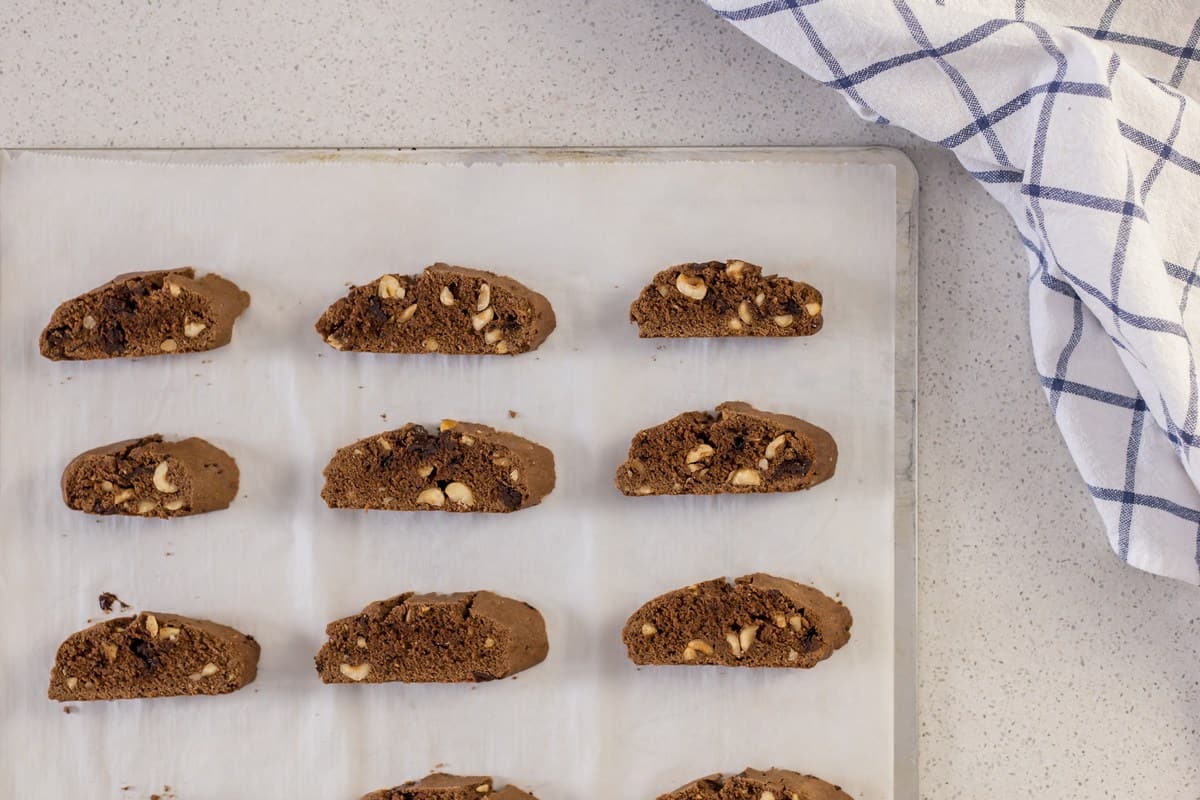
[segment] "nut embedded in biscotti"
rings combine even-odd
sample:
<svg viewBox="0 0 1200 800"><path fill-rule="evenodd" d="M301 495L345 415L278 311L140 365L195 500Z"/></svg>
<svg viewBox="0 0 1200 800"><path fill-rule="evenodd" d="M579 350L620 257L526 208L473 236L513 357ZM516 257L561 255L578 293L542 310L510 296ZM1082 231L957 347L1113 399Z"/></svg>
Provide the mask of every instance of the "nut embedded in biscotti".
<svg viewBox="0 0 1200 800"><path fill-rule="evenodd" d="M501 355L522 353L537 349L555 327L554 312L546 298L511 278L488 272L438 263L418 275L387 274L370 284L352 287L348 295L330 305L315 324L323 340L336 342L340 350L365 352L461 355Z"/></svg>
<svg viewBox="0 0 1200 800"><path fill-rule="evenodd" d="M468 486L458 481L454 481L446 485L445 490L445 497L452 503L466 507L470 507L474 505L474 494Z"/></svg>
<svg viewBox="0 0 1200 800"><path fill-rule="evenodd" d="M436 487L431 487L424 490L418 494L415 502L419 505L426 505L438 508L443 507L445 500L445 495L442 490Z"/></svg>
<svg viewBox="0 0 1200 800"><path fill-rule="evenodd" d="M339 668L340 674L355 682L359 682L367 678L370 674L372 669L370 663L365 663L354 665L346 663L342 663Z"/></svg>
<svg viewBox="0 0 1200 800"><path fill-rule="evenodd" d="M156 489L161 492L170 494L178 491L178 487L168 479L169 463L164 460L157 465L152 477L153 484Z"/></svg>
<svg viewBox="0 0 1200 800"><path fill-rule="evenodd" d="M704 299L708 290L705 281L701 278L680 272L676 279L676 287L679 292L690 299L698 301Z"/></svg>
<svg viewBox="0 0 1200 800"><path fill-rule="evenodd" d="M730 483L735 486L759 486L762 482L761 474L756 469L742 468L734 471L730 477Z"/></svg>

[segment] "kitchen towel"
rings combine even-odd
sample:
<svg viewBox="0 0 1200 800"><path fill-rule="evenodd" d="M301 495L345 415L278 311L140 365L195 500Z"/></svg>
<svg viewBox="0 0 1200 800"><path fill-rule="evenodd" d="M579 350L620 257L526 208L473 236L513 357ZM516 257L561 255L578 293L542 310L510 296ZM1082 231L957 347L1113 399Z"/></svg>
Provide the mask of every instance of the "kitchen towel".
<svg viewBox="0 0 1200 800"><path fill-rule="evenodd" d="M897 125L955 152L960 162L1011 214L1029 254L1030 321L1036 366L1056 421L1103 519L1112 548L1124 562L1144 570L1200 584L1200 455L1197 451L1198 393L1195 338L1200 334L1200 114L1191 96L1200 83L1200 22L1196 2L982 0L767 0L709 0L718 14L811 76L840 92L862 117L878 124Z"/></svg>

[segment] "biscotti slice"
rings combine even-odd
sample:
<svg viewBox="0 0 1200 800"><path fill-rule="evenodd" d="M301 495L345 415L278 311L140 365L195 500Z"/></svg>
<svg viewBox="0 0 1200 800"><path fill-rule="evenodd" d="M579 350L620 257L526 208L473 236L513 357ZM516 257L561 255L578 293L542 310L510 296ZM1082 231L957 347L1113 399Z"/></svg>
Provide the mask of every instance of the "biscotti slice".
<svg viewBox="0 0 1200 800"><path fill-rule="evenodd" d="M227 508L236 495L239 483L239 469L230 454L202 439L194 437L175 442L166 442L160 434L99 446L74 458L65 469L61 482L64 501L69 508L95 514L113 514L165 518L191 515Z"/></svg>
<svg viewBox="0 0 1200 800"><path fill-rule="evenodd" d="M485 591L445 594L416 594L412 592L369 604L361 613L331 622L326 628L328 639L315 658L317 671L324 683L450 682L481 682L503 678L543 662L549 650L542 614L526 603Z"/></svg>
<svg viewBox="0 0 1200 800"><path fill-rule="evenodd" d="M482 798L486 800L537 800L534 796L510 785L497 791L491 776L459 776L442 773L433 773L418 781L410 781L394 788L378 790L363 796L360 800L478 800Z"/></svg>
<svg viewBox="0 0 1200 800"><path fill-rule="evenodd" d="M61 701L80 701L149 698L183 695L212 695L230 693L243 687L255 679L260 647L253 638L225 625L167 613L144 612L137 615L107 620L72 635L60 645L50 679L49 698Z"/></svg>
<svg viewBox="0 0 1200 800"><path fill-rule="evenodd" d="M810 668L847 643L853 616L844 605L810 586L757 572L731 582L721 577L663 594L642 606L627 621L622 634L630 659L638 665L719 665L735 667Z"/></svg>
<svg viewBox="0 0 1200 800"><path fill-rule="evenodd" d="M95 289L61 304L56 310L40 338L41 355L53 360L82 360L160 355L212 350L230 343L235 319L250 305L250 296L230 281L211 272L198 280L192 267L126 273Z"/></svg>
<svg viewBox="0 0 1200 800"><path fill-rule="evenodd" d="M389 353L439 353L457 355L511 355L536 350L553 330L557 321L548 299L513 279L490 272L436 263L419 275L386 274L369 284L352 288L347 296L337 301L322 314L315 327L324 340L337 350Z"/></svg>
<svg viewBox="0 0 1200 800"><path fill-rule="evenodd" d="M716 774L699 779L668 793L659 796L656 800L854 800L838 787L813 776L774 768L764 771L748 768L741 773L731 776Z"/></svg>
<svg viewBox="0 0 1200 800"><path fill-rule="evenodd" d="M329 507L402 511L495 512L506 513L536 505L555 487L554 455L547 448L519 436L478 424L445 419L435 433L415 423L357 441L338 450L324 470L325 484L321 495Z"/></svg>
<svg viewBox="0 0 1200 800"><path fill-rule="evenodd" d="M701 411L686 412L664 423L637 433L631 444L627 460L617 469L615 484L624 494L633 496L658 495L788 492L807 489L833 476L837 459L837 444L828 432L794 416L760 411L743 402L726 402L718 406L715 414Z"/></svg>
<svg viewBox="0 0 1200 800"><path fill-rule="evenodd" d="M809 284L774 275L763 276L761 267L739 260L681 264L659 272L630 307L630 320L637 324L640 338L725 337L795 337L816 334L823 325L821 293Z"/></svg>

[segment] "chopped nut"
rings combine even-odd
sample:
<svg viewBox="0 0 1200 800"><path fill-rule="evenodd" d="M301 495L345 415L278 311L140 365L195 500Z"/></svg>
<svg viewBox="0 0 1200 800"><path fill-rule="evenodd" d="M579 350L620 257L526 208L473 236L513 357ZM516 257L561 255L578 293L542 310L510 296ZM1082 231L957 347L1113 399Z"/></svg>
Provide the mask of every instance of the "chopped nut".
<svg viewBox="0 0 1200 800"><path fill-rule="evenodd" d="M782 628L787 627L787 620L786 616L780 613L774 614L774 623L778 628Z"/></svg>
<svg viewBox="0 0 1200 800"><path fill-rule="evenodd" d="M727 275L735 280L740 280L746 267L746 262L739 260L729 260L725 268L725 272Z"/></svg>
<svg viewBox="0 0 1200 800"><path fill-rule="evenodd" d="M686 467L689 472L694 473L698 472L704 469L703 465L699 463L693 463L691 464L687 464Z"/></svg>
<svg viewBox="0 0 1200 800"><path fill-rule="evenodd" d="M433 352L439 350L439 344L436 339L432 338L426 338L423 342L423 346L426 351Z"/></svg>
<svg viewBox="0 0 1200 800"><path fill-rule="evenodd" d="M739 638L737 634L733 632L726 633L726 639L734 656L739 659L743 657L743 651L740 645Z"/></svg>
<svg viewBox="0 0 1200 800"><path fill-rule="evenodd" d="M203 323L190 321L185 321L184 328L184 335L188 338L195 338L207 328L207 324Z"/></svg>
<svg viewBox="0 0 1200 800"><path fill-rule="evenodd" d="M84 329L91 330L97 327L97 321L93 315L85 315L82 320L82 326Z"/></svg>
<svg viewBox="0 0 1200 800"><path fill-rule="evenodd" d="M756 296L754 300L755 305L760 308L764 305L765 299L765 293L759 292Z"/></svg>
<svg viewBox="0 0 1200 800"><path fill-rule="evenodd" d="M707 641L700 639L693 639L687 645L687 647L705 655L713 655L714 649Z"/></svg>
<svg viewBox="0 0 1200 800"><path fill-rule="evenodd" d="M696 652L693 648L689 647L685 647L683 654L683 659L686 661L690 661L696 659Z"/></svg>
<svg viewBox="0 0 1200 800"><path fill-rule="evenodd" d="M133 497L133 491L126 489L115 494L112 501L114 505L119 505L127 501Z"/></svg>
<svg viewBox="0 0 1200 800"><path fill-rule="evenodd" d="M650 638L657 634L658 630L652 623L644 623L641 627L641 632L644 637Z"/></svg>
<svg viewBox="0 0 1200 800"><path fill-rule="evenodd" d="M518 481L520 477L520 473L518 469L513 469L508 476L509 481L514 483Z"/></svg>
<svg viewBox="0 0 1200 800"><path fill-rule="evenodd" d="M163 352L172 352L176 351L178 346L176 340L169 338L162 341L160 345L160 350Z"/></svg>
<svg viewBox="0 0 1200 800"><path fill-rule="evenodd" d="M146 614L144 620L145 627L151 638L156 638L159 631L159 625L156 617L152 614Z"/></svg>
<svg viewBox="0 0 1200 800"><path fill-rule="evenodd" d="M802 632L807 627L804 618L799 615L795 615L788 618L788 623L793 630L797 632Z"/></svg>
<svg viewBox="0 0 1200 800"><path fill-rule="evenodd" d="M488 636L482 646L486 649L490 649L494 647L496 643L495 638Z"/></svg>
<svg viewBox="0 0 1200 800"><path fill-rule="evenodd" d="M761 475L757 470L748 468L742 468L734 471L730 477L730 483L736 486L756 486L761 485Z"/></svg>
<svg viewBox="0 0 1200 800"><path fill-rule="evenodd" d="M210 662L205 664L200 673L203 677L209 677L217 673L220 669L213 663Z"/></svg>
<svg viewBox="0 0 1200 800"><path fill-rule="evenodd" d="M707 286L703 279L698 276L691 276L681 272L676 279L676 289L685 296L697 301L703 300L707 293Z"/></svg>
<svg viewBox="0 0 1200 800"><path fill-rule="evenodd" d="M102 650L107 661L110 663L114 662L116 658L118 649L116 645L108 642L103 642L101 645Z"/></svg>
<svg viewBox="0 0 1200 800"><path fill-rule="evenodd" d="M168 462L165 460L159 463L156 467L153 474L153 485L158 491L169 494L179 491L177 485L169 481L167 477L169 468Z"/></svg>
<svg viewBox="0 0 1200 800"><path fill-rule="evenodd" d="M485 343L490 345L495 344L501 340L503 333L500 329L493 329L486 332L484 338Z"/></svg>
<svg viewBox="0 0 1200 800"><path fill-rule="evenodd" d="M500 341L495 348L495 352L499 354L505 354L509 353L509 344L505 341Z"/></svg>
<svg viewBox="0 0 1200 800"><path fill-rule="evenodd" d="M170 640L172 641L178 637L181 632L180 628L172 626L162 626L159 630L159 638Z"/></svg>
<svg viewBox="0 0 1200 800"><path fill-rule="evenodd" d="M356 640L356 646L361 649L367 649L367 642L365 637L359 636Z"/></svg>
<svg viewBox="0 0 1200 800"><path fill-rule="evenodd" d="M489 307L470 317L471 321L472 327L476 332L480 331L490 323L494 318L494 311Z"/></svg>
<svg viewBox="0 0 1200 800"><path fill-rule="evenodd" d="M690 450L686 457L686 464L692 464L704 460L712 456L715 452L714 448L710 445L706 443L701 443Z"/></svg>
<svg viewBox="0 0 1200 800"><path fill-rule="evenodd" d="M485 782L475 787L475 791L480 794L488 794L491 790L491 785Z"/></svg>
<svg viewBox="0 0 1200 800"><path fill-rule="evenodd" d="M737 318L732 318L728 320L727 324L730 329L734 331L740 331L744 328L742 324Z"/></svg>
<svg viewBox="0 0 1200 800"><path fill-rule="evenodd" d="M406 291L395 275L386 274L380 278L378 286L378 297L385 299L401 299L405 297Z"/></svg>
<svg viewBox="0 0 1200 800"><path fill-rule="evenodd" d="M104 480L99 484L99 488L103 491L111 491L114 489L114 485L108 480Z"/></svg>
<svg viewBox="0 0 1200 800"><path fill-rule="evenodd" d="M415 303L405 308L398 316L397 319L400 322L406 322L412 318L415 314L417 309L417 304Z"/></svg>
<svg viewBox="0 0 1200 800"><path fill-rule="evenodd" d="M769 468L769 461L765 458L763 458L758 461L757 465L760 470L765 471Z"/></svg>
<svg viewBox="0 0 1200 800"><path fill-rule="evenodd" d="M422 504L440 508L444 505L445 500L445 496L440 488L434 487L430 487L419 493L416 499L418 505Z"/></svg>
<svg viewBox="0 0 1200 800"><path fill-rule="evenodd" d="M761 793L759 800L776 800L776 797L774 793L768 790Z"/></svg>
<svg viewBox="0 0 1200 800"><path fill-rule="evenodd" d="M390 442L384 437L380 436L376 440L380 447L385 451L391 451L393 448Z"/></svg>
<svg viewBox="0 0 1200 800"><path fill-rule="evenodd" d="M670 292L670 288L665 285L660 284L656 286L656 288L659 294L664 297L668 296Z"/></svg>
<svg viewBox="0 0 1200 800"><path fill-rule="evenodd" d="M164 508L168 511L176 511L181 509L185 503L180 499L173 499L164 503Z"/></svg>
<svg viewBox="0 0 1200 800"><path fill-rule="evenodd" d="M423 479L428 478L433 472L435 468L431 465L427 465L416 468L417 475Z"/></svg>
<svg viewBox="0 0 1200 800"><path fill-rule="evenodd" d="M365 456L365 451L360 448L354 448L352 451L353 454L359 456Z"/></svg>
<svg viewBox="0 0 1200 800"><path fill-rule="evenodd" d="M339 669L340 673L344 676L356 682L363 680L371 673L371 664L365 663L353 666L347 663L341 663Z"/></svg>
<svg viewBox="0 0 1200 800"><path fill-rule="evenodd" d="M749 301L743 300L738 307L738 315L742 322L748 325L752 324L754 320L753 312Z"/></svg>
<svg viewBox="0 0 1200 800"><path fill-rule="evenodd" d="M466 446L473 446L476 440L470 435L465 434L459 437L459 444Z"/></svg>
<svg viewBox="0 0 1200 800"><path fill-rule="evenodd" d="M66 681L66 685L69 690L76 690L78 683L78 678L74 677L69 677Z"/></svg>
<svg viewBox="0 0 1200 800"><path fill-rule="evenodd" d="M489 284L485 282L480 285L478 295L476 306L476 311L482 311L489 308L491 299L491 292Z"/></svg>
<svg viewBox="0 0 1200 800"><path fill-rule="evenodd" d="M756 640L757 635L760 625L748 625L742 627L739 633L739 641L743 654L747 652Z"/></svg>
<svg viewBox="0 0 1200 800"><path fill-rule="evenodd" d="M814 317L820 314L822 309L821 304L816 302L805 303L804 308L806 312L810 317Z"/></svg>
<svg viewBox="0 0 1200 800"><path fill-rule="evenodd" d="M635 493L642 496L649 495L653 493L653 489L648 485L643 485L635 488Z"/></svg>
<svg viewBox="0 0 1200 800"><path fill-rule="evenodd" d="M145 499L138 501L136 508L136 513L141 514L146 514L153 510L157 505L156 501Z"/></svg>
<svg viewBox="0 0 1200 800"><path fill-rule="evenodd" d="M340 350L344 349L345 345L342 341L331 335L325 339L326 343L335 349Z"/></svg>
<svg viewBox="0 0 1200 800"><path fill-rule="evenodd" d="M798 661L799 653L793 649L789 649L787 658L789 662L794 662Z"/></svg>
<svg viewBox="0 0 1200 800"><path fill-rule="evenodd" d="M780 328L786 328L791 326L795 320L792 314L784 314L782 315L777 315L772 317L773 322Z"/></svg>
<svg viewBox="0 0 1200 800"><path fill-rule="evenodd" d="M175 283L169 281L164 283L164 288L166 288L172 296L177 297L181 295L182 291L182 287Z"/></svg>
<svg viewBox="0 0 1200 800"><path fill-rule="evenodd" d="M778 452L779 448L785 445L787 440L786 435L780 435L773 439L767 446L765 452L765 457L769 460L774 459Z"/></svg>
<svg viewBox="0 0 1200 800"><path fill-rule="evenodd" d="M472 491L468 486L460 482L456 481L448 484L445 488L445 496L453 503L467 507L474 506L475 499Z"/></svg>
<svg viewBox="0 0 1200 800"><path fill-rule="evenodd" d="M450 430L458 426L458 421L451 419L443 419L439 426L439 430L444 432Z"/></svg>
<svg viewBox="0 0 1200 800"><path fill-rule="evenodd" d="M445 286L441 290L439 297L441 303L446 306L455 306L456 300L452 291L449 286Z"/></svg>
<svg viewBox="0 0 1200 800"><path fill-rule="evenodd" d="M507 457L497 457L492 460L493 465L504 468L506 468L512 465L511 459Z"/></svg>

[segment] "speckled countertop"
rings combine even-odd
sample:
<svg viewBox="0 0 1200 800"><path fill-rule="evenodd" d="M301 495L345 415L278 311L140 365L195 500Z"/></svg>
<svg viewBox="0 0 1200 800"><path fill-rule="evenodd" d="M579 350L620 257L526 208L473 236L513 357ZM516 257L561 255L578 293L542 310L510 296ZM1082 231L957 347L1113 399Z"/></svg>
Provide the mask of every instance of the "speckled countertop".
<svg viewBox="0 0 1200 800"><path fill-rule="evenodd" d="M920 171L920 776L924 798L1193 798L1200 795L1200 685L1197 678L1200 591L1122 567L1108 549L1092 506L1055 429L1033 370L1027 326L1024 253L1006 216L949 156L898 130L874 127L857 119L834 92L816 85L720 21L698 1L478 0L441 4L405 0L148 2L144 0L93 0L87 3L11 0L0 5L0 146L160 146L887 145L904 149Z"/></svg>

